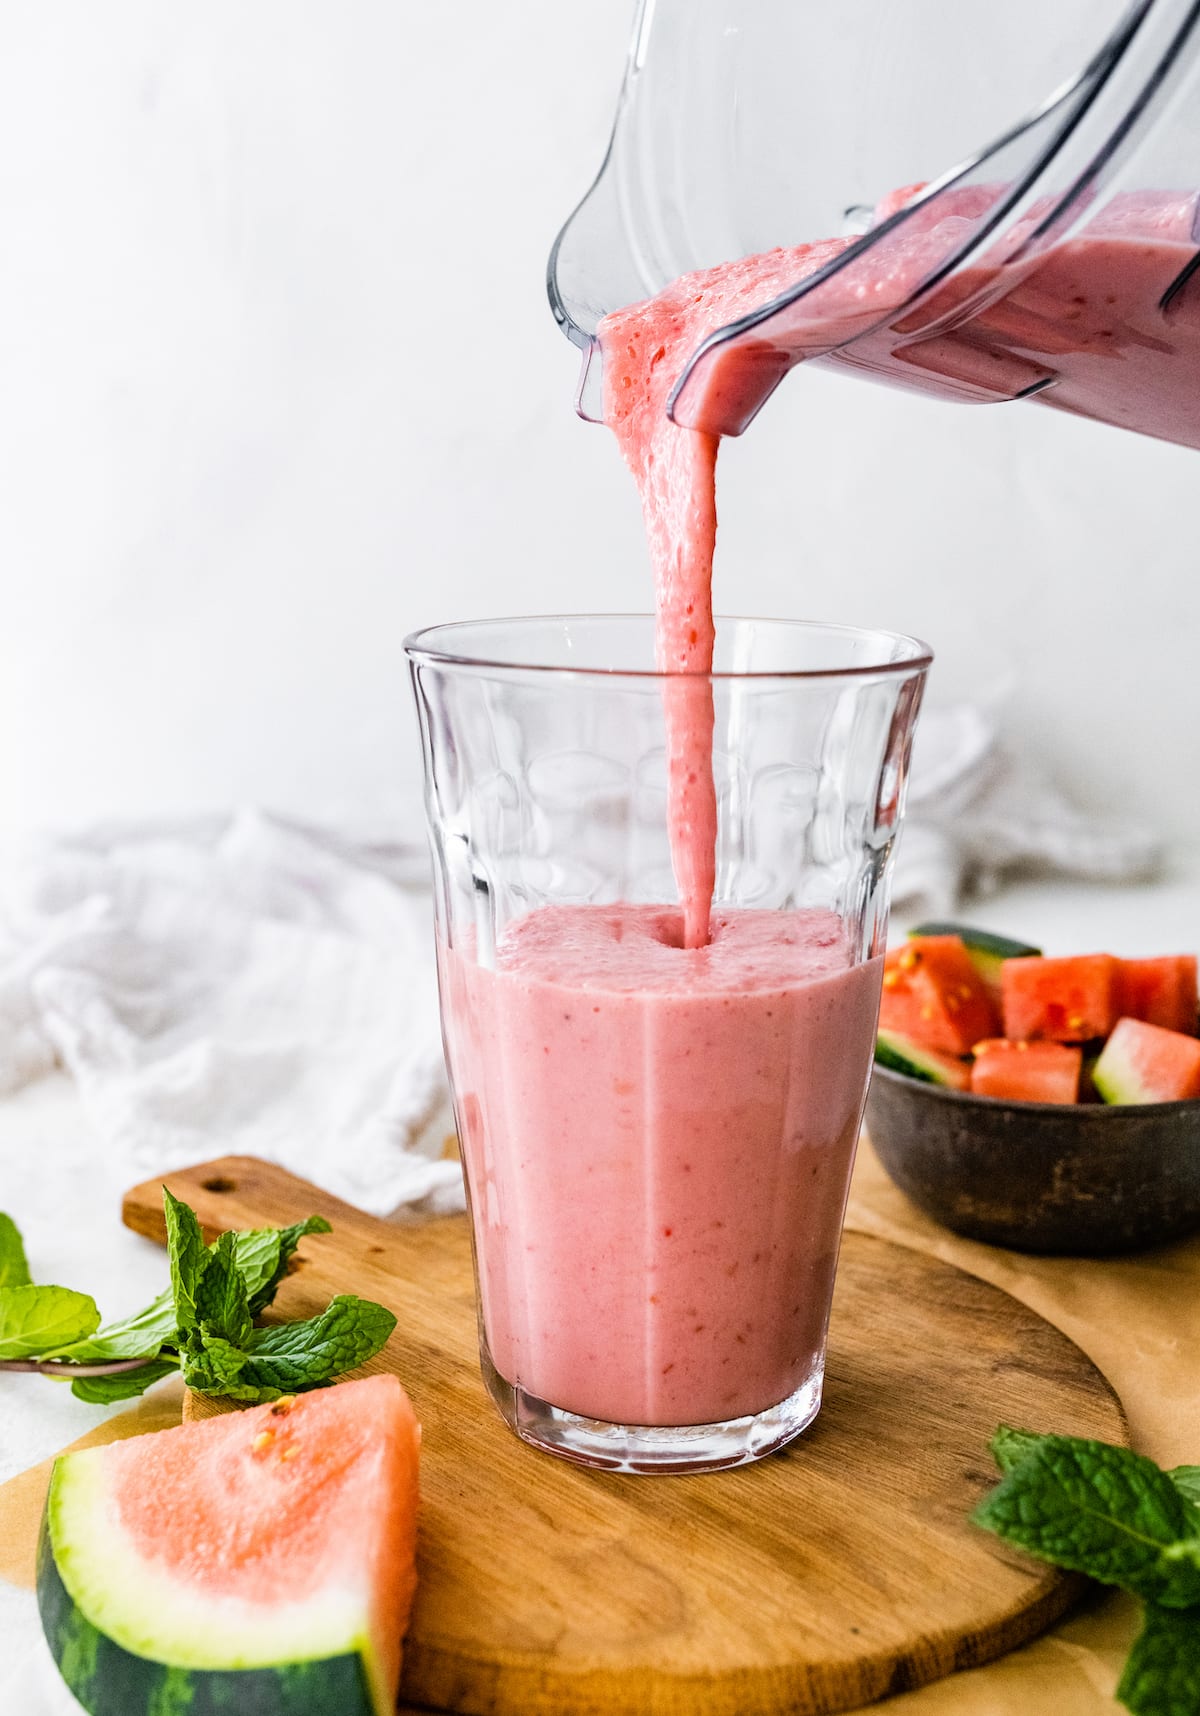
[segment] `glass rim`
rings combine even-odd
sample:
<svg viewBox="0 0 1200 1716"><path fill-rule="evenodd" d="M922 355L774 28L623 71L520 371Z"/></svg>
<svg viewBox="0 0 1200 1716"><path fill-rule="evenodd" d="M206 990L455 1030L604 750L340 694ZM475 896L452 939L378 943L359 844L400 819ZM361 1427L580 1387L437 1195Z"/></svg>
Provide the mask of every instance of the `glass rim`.
<svg viewBox="0 0 1200 1716"><path fill-rule="evenodd" d="M847 664L833 667L717 669L708 672L629 667L598 667L580 664L537 662L453 647L456 633L500 632L504 627L604 621L654 623L653 613L624 611L534 614L437 623L406 634L402 646L411 663L439 668L609 680L779 681L865 679L905 675L927 670L935 658L931 647L915 635L877 628L822 621L794 620L770 616L716 614L715 624L760 624L798 633L835 635L849 640L876 639L907 647L909 652L896 659L867 664ZM445 639L448 647L438 647L437 639Z"/></svg>

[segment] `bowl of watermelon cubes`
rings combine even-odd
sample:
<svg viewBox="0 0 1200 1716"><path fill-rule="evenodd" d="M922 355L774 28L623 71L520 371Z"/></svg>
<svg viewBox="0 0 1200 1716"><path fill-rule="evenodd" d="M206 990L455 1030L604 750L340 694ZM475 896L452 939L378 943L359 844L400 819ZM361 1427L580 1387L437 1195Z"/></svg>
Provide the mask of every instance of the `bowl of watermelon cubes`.
<svg viewBox="0 0 1200 1716"><path fill-rule="evenodd" d="M1129 960L1104 953L1049 958L1034 946L957 923L922 924L886 955L875 1066L867 1106L867 1133L892 1180L927 1214L963 1236L1030 1252L1084 1255L1114 1254L1175 1240L1200 1230L1200 1037L1197 1016L1197 960L1193 954Z"/></svg>

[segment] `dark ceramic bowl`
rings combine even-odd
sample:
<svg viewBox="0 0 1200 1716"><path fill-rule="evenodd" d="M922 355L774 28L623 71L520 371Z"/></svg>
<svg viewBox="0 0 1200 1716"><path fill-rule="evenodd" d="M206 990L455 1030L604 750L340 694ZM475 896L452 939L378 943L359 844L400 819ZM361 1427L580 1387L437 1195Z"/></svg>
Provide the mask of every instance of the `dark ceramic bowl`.
<svg viewBox="0 0 1200 1716"><path fill-rule="evenodd" d="M930 1085L875 1065L867 1103L867 1131L891 1180L929 1216L965 1237L1033 1253L1081 1255L1113 1254L1169 1242L1200 1231L1200 1100L1120 1107L1009 1102Z"/></svg>

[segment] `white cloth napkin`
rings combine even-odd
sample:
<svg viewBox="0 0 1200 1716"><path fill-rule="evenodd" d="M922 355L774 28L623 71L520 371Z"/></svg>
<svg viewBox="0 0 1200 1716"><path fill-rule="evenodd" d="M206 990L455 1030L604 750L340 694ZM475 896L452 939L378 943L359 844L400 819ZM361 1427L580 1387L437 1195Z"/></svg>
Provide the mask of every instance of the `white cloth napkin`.
<svg viewBox="0 0 1200 1716"><path fill-rule="evenodd" d="M216 827L106 831L40 844L0 869L0 1092L16 1089L60 1061L75 1078L87 1115L106 1146L126 1156L133 1179L224 1154L251 1153L275 1161L376 1214L422 1199L436 1209L462 1202L458 1162L440 1159L450 1126L438 1023L429 898L405 891L377 857L259 813L244 813Z"/></svg>
<svg viewBox="0 0 1200 1716"><path fill-rule="evenodd" d="M922 715L915 746L907 815L901 838L893 896L896 903L928 917L950 913L966 894L994 893L1009 874L1060 874L1096 881L1117 882L1146 880L1157 872L1163 860L1162 842L1151 830L1133 825L1107 823L1081 813L1044 768L1003 740L998 718L975 704L961 703L927 709Z"/></svg>

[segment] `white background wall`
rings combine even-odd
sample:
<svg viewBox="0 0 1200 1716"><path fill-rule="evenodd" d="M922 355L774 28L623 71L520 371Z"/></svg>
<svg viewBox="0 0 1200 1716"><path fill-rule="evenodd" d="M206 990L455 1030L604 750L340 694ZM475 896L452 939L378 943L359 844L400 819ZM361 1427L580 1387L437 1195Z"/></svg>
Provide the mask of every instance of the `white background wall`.
<svg viewBox="0 0 1200 1716"><path fill-rule="evenodd" d="M189 813L252 800L360 826L413 822L416 766L400 639L420 623L487 613L648 605L649 589L633 489L605 432L572 417L575 356L551 322L541 281L550 238L598 164L610 123L631 8L622 1L213 0L191 7L155 0L58 0L5 13L0 80L0 827L17 828L113 815ZM1200 836L1200 587L1196 575L1198 456L1028 407L954 409L811 371L790 380L746 439L723 453L719 606L892 625L925 634L940 652L944 683L989 679L1005 656L1018 668L1014 727L1096 806Z"/></svg>

